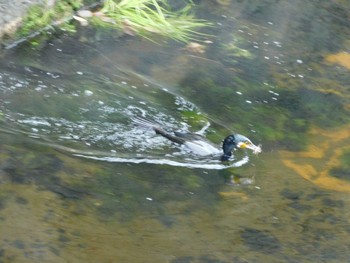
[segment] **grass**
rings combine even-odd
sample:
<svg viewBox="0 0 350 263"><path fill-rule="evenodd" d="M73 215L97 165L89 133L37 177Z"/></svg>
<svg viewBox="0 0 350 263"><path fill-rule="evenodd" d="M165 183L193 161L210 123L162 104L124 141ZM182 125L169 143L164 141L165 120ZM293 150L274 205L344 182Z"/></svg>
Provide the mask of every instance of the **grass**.
<svg viewBox="0 0 350 263"><path fill-rule="evenodd" d="M188 3L183 9L176 11L172 11L166 0L104 0L101 5L101 9L91 14L93 15L91 21L97 26L116 28L129 35L139 35L152 41L155 35L160 35L167 38L186 43L193 41L199 41L205 38L206 35L196 31L203 27L210 26L210 23L204 20L195 18L191 13L191 0ZM58 0L53 8L48 9L43 5L35 5L31 7L23 21L22 25L17 32L15 36L25 39L31 39L38 34L43 34L52 27L59 27L65 31L76 32L76 23L71 23L71 19L77 10L79 10L88 1L80 0ZM35 43L36 39L31 41Z"/></svg>
<svg viewBox="0 0 350 263"><path fill-rule="evenodd" d="M186 7L179 11L170 11L168 4L165 0L123 0L119 1L113 0L106 0L100 12L102 15L97 17L101 22L109 26L117 27L126 33L131 34L140 35L148 38L152 35L156 34L182 42L188 42L201 39L205 35L200 33L197 30L202 27L208 26L211 24L203 20L194 18L190 12L191 6L189 3Z"/></svg>

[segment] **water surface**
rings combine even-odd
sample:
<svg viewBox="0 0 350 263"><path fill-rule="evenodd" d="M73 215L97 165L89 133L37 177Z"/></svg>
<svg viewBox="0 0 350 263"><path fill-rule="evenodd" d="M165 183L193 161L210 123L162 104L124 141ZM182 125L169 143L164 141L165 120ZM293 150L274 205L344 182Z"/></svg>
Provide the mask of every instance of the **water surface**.
<svg viewBox="0 0 350 263"><path fill-rule="evenodd" d="M200 1L196 11L215 23L215 28L208 29L212 43L205 43L205 53L194 53L182 44L159 40L158 44L134 37L115 37L110 32L81 27L73 36L62 32L35 47L25 44L3 52L0 63L0 225L0 260L4 262L319 262L346 262L350 254L349 193L350 189L349 172L350 168L349 73L348 61L349 41L348 19L339 17L350 7L343 3L282 3L271 5L270 2ZM231 167L211 158L198 158L149 131L133 125L130 118L142 114L172 130L197 131L210 123L205 136L219 146L222 139L233 131L244 134L257 144L262 144L263 152L258 155L235 150Z"/></svg>

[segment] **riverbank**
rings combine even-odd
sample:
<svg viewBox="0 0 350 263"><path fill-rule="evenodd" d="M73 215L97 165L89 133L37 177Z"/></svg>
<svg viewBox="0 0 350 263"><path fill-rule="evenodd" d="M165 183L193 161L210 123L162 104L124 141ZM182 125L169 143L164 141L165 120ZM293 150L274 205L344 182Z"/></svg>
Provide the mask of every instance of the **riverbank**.
<svg viewBox="0 0 350 263"><path fill-rule="evenodd" d="M182 8L169 6L163 6L159 4L164 1L145 0L123 1L116 0L104 1L99 1L92 4L88 1L78 0L71 1L41 0L17 0L9 4L5 4L4 0L0 0L0 43L8 48L18 44L18 40L13 44L7 45L6 42L10 42L14 39L27 40L52 26L59 26L62 30L69 31L75 31L78 24L85 26L91 23L98 27L104 27L117 30L123 34L144 37L150 40L154 35L185 43L188 43L194 40L201 41L206 40L207 36L200 31L201 28L212 26L211 23L193 16L191 11L192 5L184 1ZM65 23L74 18L78 22L74 23Z"/></svg>

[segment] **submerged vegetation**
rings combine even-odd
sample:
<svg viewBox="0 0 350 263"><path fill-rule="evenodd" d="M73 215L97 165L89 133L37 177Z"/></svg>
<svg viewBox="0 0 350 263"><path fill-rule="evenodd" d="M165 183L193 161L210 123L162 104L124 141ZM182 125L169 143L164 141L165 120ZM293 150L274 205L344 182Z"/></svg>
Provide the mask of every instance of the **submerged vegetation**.
<svg viewBox="0 0 350 263"><path fill-rule="evenodd" d="M241 47L245 45L246 45L246 41L242 38L238 37L235 36L232 40L227 43L223 44L223 48L221 49L226 53L221 57L223 57L223 61L229 65L233 65L237 64L237 59L252 59L254 58L253 54L247 49Z"/></svg>
<svg viewBox="0 0 350 263"><path fill-rule="evenodd" d="M62 0L56 3L52 8L48 8L42 5L33 6L28 12L27 16L24 20L21 27L18 32L19 37L26 37L36 31L45 31L53 26L57 26L66 31L72 31L76 30L76 24L71 22L73 17L85 27L90 20L97 27L104 27L115 28L129 35L139 35L151 39L153 35L158 35L181 42L187 42L205 36L196 30L202 27L208 26L211 24L201 19L195 18L191 13L191 2L189 2L180 10L173 11L166 0L108 0L104 1L100 4L96 3L89 6L94 6L93 11L85 10L84 5L86 5L85 1L81 0L72 1Z"/></svg>

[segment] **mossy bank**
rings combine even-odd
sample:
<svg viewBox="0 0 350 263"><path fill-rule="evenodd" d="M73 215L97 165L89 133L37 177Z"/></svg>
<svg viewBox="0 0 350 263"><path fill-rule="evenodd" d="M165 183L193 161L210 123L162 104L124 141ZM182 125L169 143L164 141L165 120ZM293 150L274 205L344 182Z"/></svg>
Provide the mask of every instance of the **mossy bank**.
<svg viewBox="0 0 350 263"><path fill-rule="evenodd" d="M39 34L57 28L61 30L75 32L81 26L105 27L115 29L123 34L135 36L136 35L153 40L156 35L182 42L189 42L195 40L205 39L206 35L199 32L201 27L211 26L209 22L196 18L193 13L193 5L192 1L182 1L181 7L175 7L165 0L137 0L129 1L109 0L101 1L79 0L39 0L24 2L16 1L10 4L0 4L1 12L5 14L0 20L2 31L0 31L0 40L8 42L20 39L30 39Z"/></svg>
<svg viewBox="0 0 350 263"><path fill-rule="evenodd" d="M13 35L16 30L22 23L23 19L27 14L29 9L34 6L39 5L43 6L45 8L51 8L54 4L54 0L49 1L41 0L30 0L26 1L16 0L10 1L0 0L0 40L2 41L3 39Z"/></svg>

